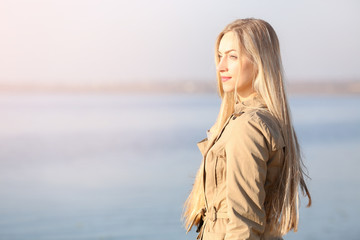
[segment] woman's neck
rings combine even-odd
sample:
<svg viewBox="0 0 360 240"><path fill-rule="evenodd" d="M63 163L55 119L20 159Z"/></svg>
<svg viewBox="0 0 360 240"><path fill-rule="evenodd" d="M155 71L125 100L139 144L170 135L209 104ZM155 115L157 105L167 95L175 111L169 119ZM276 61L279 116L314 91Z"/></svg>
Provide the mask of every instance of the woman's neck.
<svg viewBox="0 0 360 240"><path fill-rule="evenodd" d="M253 92L245 96L238 95L238 99L240 102L244 102L254 98L257 94L256 92Z"/></svg>

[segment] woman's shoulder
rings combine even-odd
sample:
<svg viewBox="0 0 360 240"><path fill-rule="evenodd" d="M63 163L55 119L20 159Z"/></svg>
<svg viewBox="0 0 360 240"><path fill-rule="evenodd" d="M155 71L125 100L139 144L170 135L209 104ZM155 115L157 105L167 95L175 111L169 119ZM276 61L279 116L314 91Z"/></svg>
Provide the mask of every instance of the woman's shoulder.
<svg viewBox="0 0 360 240"><path fill-rule="evenodd" d="M282 132L279 121L266 109L268 108L263 108L261 109L250 109L244 112L240 115L238 115L242 117L237 117L233 118L234 122L233 126L239 130L238 137L251 133L253 134L254 132L262 135L267 141L271 147L273 151L284 147L284 140Z"/></svg>

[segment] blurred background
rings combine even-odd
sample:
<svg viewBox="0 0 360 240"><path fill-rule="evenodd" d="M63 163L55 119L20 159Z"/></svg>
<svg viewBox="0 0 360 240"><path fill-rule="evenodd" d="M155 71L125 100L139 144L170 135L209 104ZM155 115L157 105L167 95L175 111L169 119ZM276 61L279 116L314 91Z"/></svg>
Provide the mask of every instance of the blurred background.
<svg viewBox="0 0 360 240"><path fill-rule="evenodd" d="M288 233L285 239L359 239L360 231L357 221L360 213L360 178L358 173L360 156L360 45L360 2L355 0L335 1L291 1L279 0L233 1L97 0L0 0L0 240L131 239L155 240L170 239L196 239L194 231L186 235L181 222L182 206L190 190L202 158L195 144L206 136L206 131L215 121L221 101L216 93L215 65L213 60L215 39L226 24L238 18L254 17L266 20L274 27L279 37L293 117L310 177L308 184L313 197L313 207L306 208L306 198L301 199L300 223L298 233Z"/></svg>

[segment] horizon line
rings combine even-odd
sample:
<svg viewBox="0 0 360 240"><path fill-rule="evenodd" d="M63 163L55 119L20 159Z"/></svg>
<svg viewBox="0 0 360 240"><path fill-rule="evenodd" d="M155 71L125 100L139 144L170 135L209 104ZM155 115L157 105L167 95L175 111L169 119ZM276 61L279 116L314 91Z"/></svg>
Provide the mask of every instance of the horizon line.
<svg viewBox="0 0 360 240"><path fill-rule="evenodd" d="M106 82L74 83L65 82L61 83L58 82L49 84L47 83L0 83L0 92L47 92L51 93L56 92L103 92L126 93L217 93L217 88L216 83L209 81L184 81L165 81L122 82ZM360 80L338 81L298 81L286 82L286 86L289 94L360 94Z"/></svg>

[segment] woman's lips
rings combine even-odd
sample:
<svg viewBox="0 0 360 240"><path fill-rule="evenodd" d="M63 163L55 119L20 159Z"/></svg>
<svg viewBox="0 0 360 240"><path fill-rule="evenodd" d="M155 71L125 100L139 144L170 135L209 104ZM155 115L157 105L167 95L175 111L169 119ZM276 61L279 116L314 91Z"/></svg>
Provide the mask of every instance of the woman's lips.
<svg viewBox="0 0 360 240"><path fill-rule="evenodd" d="M225 82L231 79L231 77L221 77L222 82Z"/></svg>

